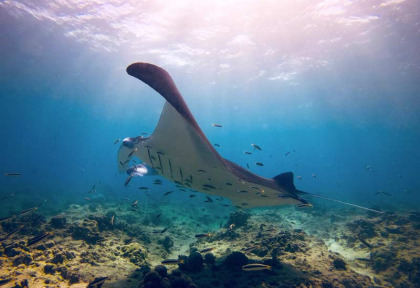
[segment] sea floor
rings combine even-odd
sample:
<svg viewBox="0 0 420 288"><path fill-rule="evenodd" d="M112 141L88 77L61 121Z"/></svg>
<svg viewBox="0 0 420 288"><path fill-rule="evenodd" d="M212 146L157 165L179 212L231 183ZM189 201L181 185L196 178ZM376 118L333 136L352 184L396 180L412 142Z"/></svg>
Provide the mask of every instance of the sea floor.
<svg viewBox="0 0 420 288"><path fill-rule="evenodd" d="M0 287L85 287L97 277L108 277L101 287L245 287L420 287L420 211L378 214L362 212L358 210L307 208L299 210L293 207L257 210L231 210L225 213L214 214L210 206L218 203L206 203L202 206L188 207L159 203L145 207L131 207L131 203L90 203L82 205L71 205L60 215L45 217L40 209L1 221L2 246L0 252ZM242 266L250 263L258 263L271 266L271 270L243 271ZM160 262L166 259L180 259L185 263L163 267ZM50 232L44 239L28 246L28 239ZM210 233L200 238L194 236L201 233ZM212 251L199 253L204 248ZM7 235L19 228L13 235Z"/></svg>

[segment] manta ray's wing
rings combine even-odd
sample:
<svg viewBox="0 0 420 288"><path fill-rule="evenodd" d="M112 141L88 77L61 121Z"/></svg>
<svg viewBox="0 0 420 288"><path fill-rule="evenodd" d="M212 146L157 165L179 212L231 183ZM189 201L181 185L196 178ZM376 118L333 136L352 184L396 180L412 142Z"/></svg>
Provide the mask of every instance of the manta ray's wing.
<svg viewBox="0 0 420 288"><path fill-rule="evenodd" d="M307 202L297 195L297 191L293 183L293 173L289 172L277 176L272 179L261 177L245 169L234 163L222 158L210 143L200 128L168 73L160 67L146 63L134 63L127 68L128 74L141 80L150 86L166 99L161 116L153 134L149 137L126 138L121 146L118 157L120 170L124 170L127 161L134 154L157 171L161 175L176 183L204 193L230 198L234 204L247 208L262 206L274 206L284 204L306 204Z"/></svg>

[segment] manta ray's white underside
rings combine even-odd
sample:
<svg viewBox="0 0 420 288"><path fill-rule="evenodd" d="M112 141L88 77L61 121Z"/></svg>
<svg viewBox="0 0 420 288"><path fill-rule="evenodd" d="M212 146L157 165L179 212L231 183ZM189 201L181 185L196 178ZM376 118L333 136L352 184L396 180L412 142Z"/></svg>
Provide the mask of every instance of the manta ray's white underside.
<svg viewBox="0 0 420 288"><path fill-rule="evenodd" d="M118 154L118 164L121 171L126 171L130 157L136 156L154 169L163 177L178 184L200 192L228 198L237 206L244 208L267 206L275 206L285 204L308 204L299 195L293 184L293 174L290 172L278 175L272 179L261 177L221 157L205 136L192 115L168 73L160 67L145 63L135 63L126 68L129 74L141 80L153 88L166 99L157 127L150 137L138 137L128 138L123 141Z"/></svg>

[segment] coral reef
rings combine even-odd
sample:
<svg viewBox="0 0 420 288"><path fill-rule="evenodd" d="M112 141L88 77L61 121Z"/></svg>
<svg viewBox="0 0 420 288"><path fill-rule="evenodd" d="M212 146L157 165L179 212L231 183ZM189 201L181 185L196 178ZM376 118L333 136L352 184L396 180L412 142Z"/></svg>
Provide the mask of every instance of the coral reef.
<svg viewBox="0 0 420 288"><path fill-rule="evenodd" d="M122 255L123 257L127 257L130 261L132 263L138 266L139 266L143 265L147 256L147 254L144 249L139 243L135 242L120 248L123 254Z"/></svg>
<svg viewBox="0 0 420 288"><path fill-rule="evenodd" d="M148 272L144 277L143 281L140 283L139 288L195 288L197 287L193 282L191 278L178 269L172 271L172 273L168 275L166 270L161 266L163 265L159 265L155 267L154 271Z"/></svg>
<svg viewBox="0 0 420 288"><path fill-rule="evenodd" d="M184 260L184 263L179 265L180 269L183 271L194 272L198 272L202 270L204 261L203 256L199 253L195 251L194 251L190 253L188 257L182 257L182 256L179 258Z"/></svg>
<svg viewBox="0 0 420 288"><path fill-rule="evenodd" d="M169 236L165 236L164 240L160 242L165 250L169 253L171 252L171 248L172 248L174 244L172 240Z"/></svg>
<svg viewBox="0 0 420 288"><path fill-rule="evenodd" d="M50 223L53 228L60 229L65 228L67 222L65 217L61 215L60 216L56 216L51 218Z"/></svg>
<svg viewBox="0 0 420 288"><path fill-rule="evenodd" d="M243 266L247 264L248 262L249 261L247 256L240 252L237 251L233 252L227 256L223 263L226 268L232 270L240 270L242 267Z"/></svg>
<svg viewBox="0 0 420 288"><path fill-rule="evenodd" d="M211 253L207 253L206 255L205 253L204 259L204 263L208 265L214 265L216 262L216 257Z"/></svg>
<svg viewBox="0 0 420 288"><path fill-rule="evenodd" d="M333 261L333 265L335 269L340 270L346 270L346 265L347 265L343 259L339 258L335 258Z"/></svg>
<svg viewBox="0 0 420 288"><path fill-rule="evenodd" d="M26 279L32 279L35 287L84 287L96 277L107 277L106 287L186 287L220 288L229 287L247 288L252 287L315 287L419 287L420 260L418 244L420 213L414 211L404 214L398 213L364 216L350 214L332 218L333 213L326 215L318 211L301 213L290 209L288 213L265 210L248 213L240 211L230 214L229 225L218 230L209 220L207 225L184 216L178 211L170 213L167 208L159 206L156 213L143 214L114 204L107 208L104 204L80 206L72 204L65 215L54 216L47 221L36 213L11 218L1 222L3 239L0 251L0 285L7 287L27 287ZM243 271L242 266L251 263L269 265L270 269L258 271ZM51 236L27 247L27 240L47 231L51 232ZM159 265L163 259L181 259L185 261L177 267ZM169 219L176 225L170 227L153 225L151 220L162 213L163 220L153 222L164 223ZM208 232L209 237L197 239L193 235ZM143 225L142 221L147 218L149 225ZM217 219L217 226L226 220ZM208 218L207 214L198 218Z"/></svg>
<svg viewBox="0 0 420 288"><path fill-rule="evenodd" d="M103 239L103 237L100 232L99 230L97 221L93 220L85 219L77 224L73 224L69 229L69 231L72 235L74 239L80 239L85 241L90 244L94 244L98 241Z"/></svg>
<svg viewBox="0 0 420 288"><path fill-rule="evenodd" d="M231 213L228 220L227 225L226 223L226 228L229 228L230 226L230 225L234 224L236 228L242 227L247 225L247 222L250 216L250 214L245 212L241 210L238 210L238 211Z"/></svg>

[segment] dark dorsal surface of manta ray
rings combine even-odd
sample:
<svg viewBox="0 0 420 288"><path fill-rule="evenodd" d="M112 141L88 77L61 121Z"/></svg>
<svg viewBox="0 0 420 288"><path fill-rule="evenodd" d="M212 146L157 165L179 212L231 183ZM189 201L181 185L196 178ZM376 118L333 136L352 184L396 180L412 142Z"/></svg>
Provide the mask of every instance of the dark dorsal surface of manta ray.
<svg viewBox="0 0 420 288"><path fill-rule="evenodd" d="M283 173L271 179L259 176L232 162L221 157L208 140L200 128L170 76L163 68L147 63L134 63L127 67L128 74L144 82L166 99L161 115L156 128L150 137L129 137L123 140L118 153L118 163L120 172L126 171L131 157L136 156L162 176L175 183L207 194L225 197L231 200L235 206L246 208L292 204L305 206L310 204L298 195L299 191L294 186L292 172Z"/></svg>

